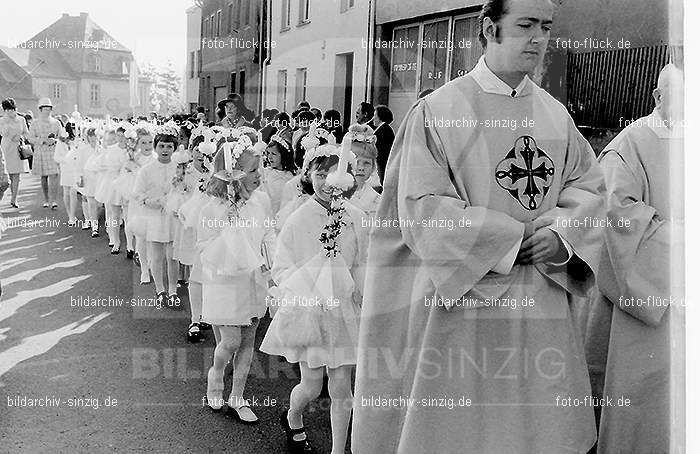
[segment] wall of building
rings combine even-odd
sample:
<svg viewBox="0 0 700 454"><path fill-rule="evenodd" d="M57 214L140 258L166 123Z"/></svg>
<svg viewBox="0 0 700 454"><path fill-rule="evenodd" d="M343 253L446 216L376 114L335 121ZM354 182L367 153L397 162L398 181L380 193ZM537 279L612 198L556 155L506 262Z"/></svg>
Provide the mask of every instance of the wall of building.
<svg viewBox="0 0 700 454"><path fill-rule="evenodd" d="M201 53L202 66L200 75L199 102L208 109L208 117L212 120L216 119L215 111L218 98L231 92L240 92L240 72L245 71L245 88L241 94L244 98L245 104L256 111L259 100L258 94L260 90L260 22L263 11L263 0L206 0L202 6ZM209 28L206 23L221 10L221 26L213 38L207 34ZM239 23L235 24L236 5L247 3L248 16L244 17L241 11ZM236 87L231 87L231 72L236 72ZM234 17L229 17L229 5L233 5L231 11Z"/></svg>
<svg viewBox="0 0 700 454"><path fill-rule="evenodd" d="M78 81L65 79L51 78L32 78L33 91L38 98L48 97L54 106L53 111L58 114L65 114L69 115L74 111L75 107L78 103ZM54 86L59 83L61 87L60 99L54 96Z"/></svg>
<svg viewBox="0 0 700 454"><path fill-rule="evenodd" d="M378 0L376 10L376 24L380 25L385 23L411 19L428 15L444 13L450 11L476 6L483 4L483 0L433 0L429 1L421 0Z"/></svg>
<svg viewBox="0 0 700 454"><path fill-rule="evenodd" d="M103 117L106 115L122 117L126 117L132 114L132 110L129 105L130 96L128 80L124 81L117 81L93 78L85 78L79 81L79 110L81 114L93 117ZM135 112L138 115L146 115L152 108L149 99L145 99L139 94L141 105L136 107ZM100 99L98 105L95 106L91 105L90 91L92 83L100 86ZM140 93L149 93L151 84L140 82L139 87Z"/></svg>
<svg viewBox="0 0 700 454"><path fill-rule="evenodd" d="M184 94L183 99L185 104L189 109L190 105L199 103L199 75L201 32L201 27L202 11L200 7L194 6L187 10L187 65L183 79L184 83ZM194 55L194 61L192 61L191 55Z"/></svg>
<svg viewBox="0 0 700 454"><path fill-rule="evenodd" d="M291 0L291 27L282 31L282 1L274 1L272 15L272 39L275 46L271 51L271 63L267 68L265 105L269 108L275 107L281 110L286 107L281 101L280 71L287 71L286 110L292 112L299 100L297 86L301 85L299 68L306 68L306 99L313 106L323 110L333 108L343 113L347 56L352 53L352 123L354 119L355 106L365 99L367 83L368 53L367 38L368 34L369 0L356 0L354 7L341 13L341 1L310 0L309 19L307 23L299 23L299 1Z"/></svg>

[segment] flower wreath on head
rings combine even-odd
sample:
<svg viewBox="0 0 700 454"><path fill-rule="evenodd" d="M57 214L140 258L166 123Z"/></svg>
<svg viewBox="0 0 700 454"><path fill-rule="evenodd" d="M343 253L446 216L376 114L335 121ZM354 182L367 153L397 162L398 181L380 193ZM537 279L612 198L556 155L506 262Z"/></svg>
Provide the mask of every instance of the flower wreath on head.
<svg viewBox="0 0 700 454"><path fill-rule="evenodd" d="M177 124L173 120L169 120L169 121L161 125L155 126L155 135L168 135L178 137L179 135L179 128Z"/></svg>
<svg viewBox="0 0 700 454"><path fill-rule="evenodd" d="M277 133L273 135L272 135L270 139L270 145L273 141L274 142L278 144L284 148L287 152L292 152L291 147L287 141L278 134Z"/></svg>

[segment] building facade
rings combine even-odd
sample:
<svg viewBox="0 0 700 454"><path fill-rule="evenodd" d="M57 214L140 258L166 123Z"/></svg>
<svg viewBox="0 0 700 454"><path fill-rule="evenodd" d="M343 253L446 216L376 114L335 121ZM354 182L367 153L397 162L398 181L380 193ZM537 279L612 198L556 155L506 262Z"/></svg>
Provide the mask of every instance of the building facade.
<svg viewBox="0 0 700 454"><path fill-rule="evenodd" d="M305 100L322 110L335 109L339 111L346 126L354 121L355 107L361 102L369 99L371 95L368 91L368 69L371 62L371 48L367 45L371 35L371 12L369 0L282 0L272 2L271 15L271 60L266 69L265 106L291 112L301 100Z"/></svg>
<svg viewBox="0 0 700 454"><path fill-rule="evenodd" d="M141 115L151 111L150 96L151 81L138 76L138 70L134 75L138 80L130 85L131 66L136 64L131 51L119 43L91 19L86 12L76 16L66 14L30 39L15 48L0 47L1 58L9 58L24 72L23 79L31 81L32 97L39 98L46 97L51 98L56 114L70 114L77 108L84 115L95 117L113 116L124 117L134 114ZM132 104L137 97L138 105Z"/></svg>
<svg viewBox="0 0 700 454"><path fill-rule="evenodd" d="M423 90L438 88L449 81L467 73L474 67L482 53L478 37L479 32L478 19L482 4L481 0L439 0L428 2L416 0L377 0L375 20L374 59L373 84L372 97L375 104L386 104L392 109L397 126Z"/></svg>
<svg viewBox="0 0 700 454"><path fill-rule="evenodd" d="M258 112L261 104L262 64L266 57L267 48L264 41L266 4L265 0L203 0L201 8L201 63L199 93L199 103L207 109L207 115L210 120L216 120L217 102L225 98L231 92L240 93L247 107Z"/></svg>
<svg viewBox="0 0 700 454"><path fill-rule="evenodd" d="M201 7L196 5L186 9L187 25L187 62L185 74L183 78L184 84L184 88L183 92L184 96L184 104L190 112L194 112L199 104L199 91L201 60L201 36L202 13Z"/></svg>

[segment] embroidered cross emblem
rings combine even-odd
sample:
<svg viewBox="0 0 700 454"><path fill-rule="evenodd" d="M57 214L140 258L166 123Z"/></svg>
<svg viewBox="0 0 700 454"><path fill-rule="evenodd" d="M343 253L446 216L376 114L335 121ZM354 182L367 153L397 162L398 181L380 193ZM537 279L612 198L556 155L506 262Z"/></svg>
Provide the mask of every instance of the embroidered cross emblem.
<svg viewBox="0 0 700 454"><path fill-rule="evenodd" d="M514 146L497 166L495 174L497 183L514 197L526 210L536 210L541 204L548 192L553 182L555 170L553 162L544 151L538 148L535 139L529 136L521 136L515 142Z"/></svg>

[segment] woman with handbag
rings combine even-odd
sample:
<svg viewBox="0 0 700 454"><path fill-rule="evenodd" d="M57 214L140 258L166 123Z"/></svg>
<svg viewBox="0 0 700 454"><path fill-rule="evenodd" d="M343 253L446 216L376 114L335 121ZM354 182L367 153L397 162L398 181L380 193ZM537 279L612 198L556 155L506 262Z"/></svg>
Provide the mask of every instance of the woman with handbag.
<svg viewBox="0 0 700 454"><path fill-rule="evenodd" d="M11 195L11 200L10 204L12 208L18 209L17 198L19 191L20 174L29 171L27 160L31 155L31 147L24 140L27 136L29 131L25 120L17 114L15 100L10 97L2 101L2 107L5 115L0 119L0 135L3 139L0 143L0 147L3 151L6 171L9 175ZM1 200L4 190L0 190L0 198Z"/></svg>

